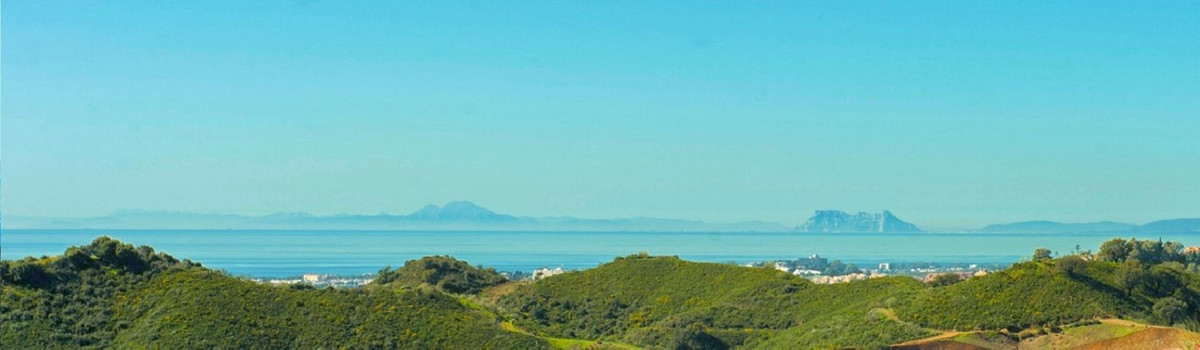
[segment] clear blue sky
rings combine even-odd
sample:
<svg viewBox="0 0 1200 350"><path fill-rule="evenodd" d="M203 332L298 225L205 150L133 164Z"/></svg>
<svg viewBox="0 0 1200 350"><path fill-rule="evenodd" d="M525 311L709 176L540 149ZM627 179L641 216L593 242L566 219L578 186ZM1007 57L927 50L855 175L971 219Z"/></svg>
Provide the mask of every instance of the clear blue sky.
<svg viewBox="0 0 1200 350"><path fill-rule="evenodd" d="M2 7L2 208L9 215L90 216L130 209L256 214L302 210L318 214L408 212L426 204L465 199L514 215L598 217L656 216L722 221L759 219L798 223L816 209L888 210L926 227L964 227L1025 219L1145 221L1172 217L1200 217L1200 1L810 2L616 2L520 1L356 3L329 1L75 2L8 0Z"/></svg>

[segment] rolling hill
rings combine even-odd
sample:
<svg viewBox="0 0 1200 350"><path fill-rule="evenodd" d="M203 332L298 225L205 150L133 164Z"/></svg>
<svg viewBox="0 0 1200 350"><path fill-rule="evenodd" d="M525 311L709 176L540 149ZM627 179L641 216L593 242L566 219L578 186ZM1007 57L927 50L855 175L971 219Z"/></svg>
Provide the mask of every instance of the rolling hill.
<svg viewBox="0 0 1200 350"><path fill-rule="evenodd" d="M445 256L411 260L398 269L384 268L374 284L354 289L315 289L306 285L269 285L238 278L144 247L136 247L103 237L86 246L69 248L63 255L0 262L0 348L214 348L358 348L627 349L640 347L677 349L885 347L946 349L1085 346L1098 347L1138 344L1196 345L1200 335L1191 332L1200 328L1199 254L1184 254L1178 243L1116 239L1105 243L1096 256L1071 256L1018 263L1007 269L949 285L930 286L908 277L885 277L840 284L821 285L772 269L685 261L675 257L630 255L592 269L552 276L538 281L508 281L494 272Z"/></svg>
<svg viewBox="0 0 1200 350"><path fill-rule="evenodd" d="M137 248L102 237L88 246L69 249L63 256L0 262L0 348L12 349L97 347L102 348L136 348L148 346L167 348L415 348L549 348L548 342L535 336L503 330L495 314L472 306L452 295L429 289L404 287L339 290L266 285L228 276L164 254L156 254L148 247Z"/></svg>

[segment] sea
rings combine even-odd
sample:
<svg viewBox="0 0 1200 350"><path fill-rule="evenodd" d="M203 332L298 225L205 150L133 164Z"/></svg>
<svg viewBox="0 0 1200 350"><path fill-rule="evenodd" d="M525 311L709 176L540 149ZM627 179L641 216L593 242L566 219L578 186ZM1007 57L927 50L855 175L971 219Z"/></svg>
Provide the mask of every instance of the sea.
<svg viewBox="0 0 1200 350"><path fill-rule="evenodd" d="M1132 236L1112 233L1076 234L888 233L857 234L845 233L745 232L558 232L466 231L195 230L1 230L0 235L0 259L13 260L29 256L58 255L71 246L84 245L101 236L109 236L134 245L148 245L181 259L190 259L211 268L224 270L233 275L253 277L289 277L309 273L347 275L373 273L385 266L399 267L408 260L431 255L448 255L478 265L505 271L529 271L543 267L573 269L586 269L611 261L616 257L645 252L655 255L673 255L691 261L748 263L768 260L795 259L815 255L866 266L879 263L916 262L1007 264L1030 258L1034 249L1043 247L1062 254L1080 249L1096 251L1101 243L1112 238ZM1147 236L1143 235L1136 238L1180 241L1189 246L1200 245L1200 234L1170 234Z"/></svg>

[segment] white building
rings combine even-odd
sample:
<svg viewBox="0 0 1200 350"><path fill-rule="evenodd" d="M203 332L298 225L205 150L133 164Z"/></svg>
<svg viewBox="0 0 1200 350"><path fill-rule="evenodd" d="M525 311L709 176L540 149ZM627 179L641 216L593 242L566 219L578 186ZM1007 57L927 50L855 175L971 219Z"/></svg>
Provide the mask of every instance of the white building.
<svg viewBox="0 0 1200 350"><path fill-rule="evenodd" d="M567 272L562 267L558 267L553 269L545 268L537 269L533 271L532 276L532 280L538 280Z"/></svg>

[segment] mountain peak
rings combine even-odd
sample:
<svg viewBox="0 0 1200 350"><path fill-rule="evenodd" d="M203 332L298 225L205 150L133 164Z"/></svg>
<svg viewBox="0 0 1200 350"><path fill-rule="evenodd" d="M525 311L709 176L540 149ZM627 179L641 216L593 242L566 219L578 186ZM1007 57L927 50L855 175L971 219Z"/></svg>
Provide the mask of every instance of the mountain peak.
<svg viewBox="0 0 1200 350"><path fill-rule="evenodd" d="M439 221L513 221L517 219L509 215L498 214L490 210L468 201L452 201L440 207L436 205L428 205L408 215L408 219Z"/></svg>
<svg viewBox="0 0 1200 350"><path fill-rule="evenodd" d="M916 226L901 220L887 210L877 213L860 212L852 215L840 210L817 210L812 217L796 230L806 232L828 232L861 233L870 232L874 233L897 232L924 232Z"/></svg>

